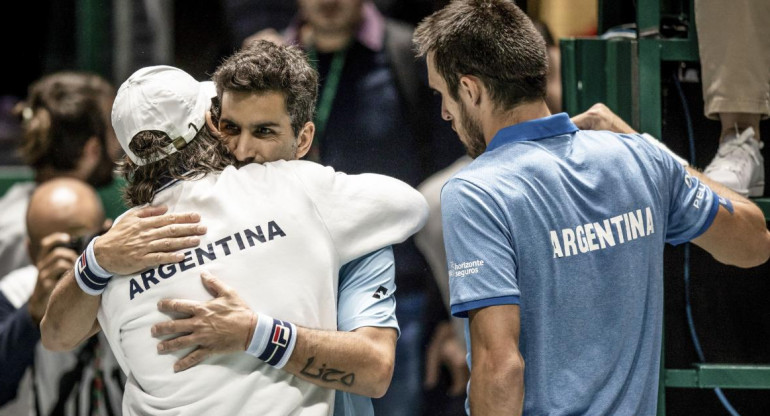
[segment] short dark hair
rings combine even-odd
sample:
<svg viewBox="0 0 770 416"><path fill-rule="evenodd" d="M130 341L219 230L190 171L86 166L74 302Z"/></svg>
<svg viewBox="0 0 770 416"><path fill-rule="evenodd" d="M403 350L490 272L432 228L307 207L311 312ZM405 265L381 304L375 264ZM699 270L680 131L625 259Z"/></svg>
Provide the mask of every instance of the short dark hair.
<svg viewBox="0 0 770 416"><path fill-rule="evenodd" d="M285 46L262 40L249 44L225 60L216 70L212 77L217 89L217 95L220 102L224 91L262 93L270 91L279 92L284 96L293 131L296 137L306 122L313 120L318 88L318 74L308 62L305 53L295 46ZM212 116L218 120L221 109L216 102L212 109Z"/></svg>
<svg viewBox="0 0 770 416"><path fill-rule="evenodd" d="M191 180L200 178L209 173L222 171L226 166L233 165L237 162L228 151L222 141L214 137L204 125L197 134L194 139L183 148L157 161L140 166L136 164L127 156L118 164L118 171L126 180L127 184L123 190L123 198L128 207L150 203L159 190L169 181L175 179ZM163 149L172 142L168 135L160 131L146 130L138 133L133 137L129 145L132 152L141 158L159 154L166 154Z"/></svg>
<svg viewBox="0 0 770 416"><path fill-rule="evenodd" d="M109 106L116 92L109 82L96 74L77 72L59 72L44 77L33 83L29 88L28 97L14 108L14 113L22 119L23 139L21 150L24 161L30 166L36 169L50 167L56 170L65 171L75 169L78 161L82 155L85 144L90 137L98 137L106 155L106 143L109 126Z"/></svg>
<svg viewBox="0 0 770 416"><path fill-rule="evenodd" d="M449 93L456 101L459 97L459 78L464 75L473 75L481 80L489 92L492 100L501 108L510 109L524 102L546 97L546 79L548 64L544 40L525 13L509 0L454 0L448 5L425 19L418 25L413 38L418 56L424 56L433 52L433 63L437 71L447 83Z"/></svg>

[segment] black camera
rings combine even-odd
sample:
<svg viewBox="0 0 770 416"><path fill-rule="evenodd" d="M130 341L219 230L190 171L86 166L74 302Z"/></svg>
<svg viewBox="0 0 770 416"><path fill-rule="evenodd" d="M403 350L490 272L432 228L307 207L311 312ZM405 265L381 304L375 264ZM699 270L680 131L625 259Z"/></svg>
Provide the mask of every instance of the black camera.
<svg viewBox="0 0 770 416"><path fill-rule="evenodd" d="M98 232L93 234L89 234L77 237L72 237L69 242L59 245L61 247L67 248L72 250L79 254L85 251L87 247L91 240L100 235L104 233L107 230L102 230Z"/></svg>
<svg viewBox="0 0 770 416"><path fill-rule="evenodd" d="M90 241L96 235L87 235L89 236L72 237L68 242L61 245L61 247L67 248L79 253L83 252L87 247Z"/></svg>

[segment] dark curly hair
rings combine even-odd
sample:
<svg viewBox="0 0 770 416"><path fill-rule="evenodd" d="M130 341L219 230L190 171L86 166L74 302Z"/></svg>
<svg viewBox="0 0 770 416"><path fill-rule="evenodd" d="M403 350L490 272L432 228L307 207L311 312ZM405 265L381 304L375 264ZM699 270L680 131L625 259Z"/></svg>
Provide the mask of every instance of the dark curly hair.
<svg viewBox="0 0 770 416"><path fill-rule="evenodd" d="M296 137L305 124L313 119L318 89L318 74L308 62L305 53L296 47L280 45L262 40L248 45L226 59L216 70L212 77L217 89L217 97L220 102L224 91L263 93L269 91L281 92L285 96L287 110L290 117L292 129ZM216 123L222 113L217 101L212 108L212 115Z"/></svg>

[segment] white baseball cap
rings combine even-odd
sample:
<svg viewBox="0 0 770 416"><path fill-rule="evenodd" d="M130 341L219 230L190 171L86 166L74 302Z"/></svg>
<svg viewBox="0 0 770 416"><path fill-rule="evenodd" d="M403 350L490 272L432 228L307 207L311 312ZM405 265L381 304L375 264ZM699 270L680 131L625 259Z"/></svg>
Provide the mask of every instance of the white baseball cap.
<svg viewBox="0 0 770 416"><path fill-rule="evenodd" d="M216 89L211 81L199 82L183 70L169 66L152 66L140 69L130 76L120 87L115 98L111 115L114 130L123 149L131 160L139 166L160 160L182 148L193 139L201 128L205 128L205 112L211 107L211 98L216 96ZM143 130L154 130L164 132L172 139L172 143L165 147L163 152L159 152L149 157L142 158L134 154L129 148L129 144L135 135Z"/></svg>

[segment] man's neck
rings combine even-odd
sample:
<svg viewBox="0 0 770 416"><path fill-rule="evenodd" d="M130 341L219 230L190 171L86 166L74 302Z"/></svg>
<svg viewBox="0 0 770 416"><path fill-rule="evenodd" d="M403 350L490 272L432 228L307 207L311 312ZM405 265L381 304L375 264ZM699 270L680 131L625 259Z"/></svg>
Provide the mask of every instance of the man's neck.
<svg viewBox="0 0 770 416"><path fill-rule="evenodd" d="M344 49L353 38L354 37L354 33L350 31L339 31L332 32L315 30L307 24L302 29L301 35L302 43L306 45L312 45L319 53L332 53Z"/></svg>
<svg viewBox="0 0 770 416"><path fill-rule="evenodd" d="M57 170L51 167L43 167L35 171L35 182L39 184L55 178L62 177L71 177L82 180L85 180L85 178L78 174L76 170L67 171L63 171Z"/></svg>
<svg viewBox="0 0 770 416"><path fill-rule="evenodd" d="M504 111L498 111L492 110L487 113L484 134L485 139L488 145L500 129L517 124L536 119L550 116L551 114L544 100L536 100L538 101L521 104L510 110Z"/></svg>

